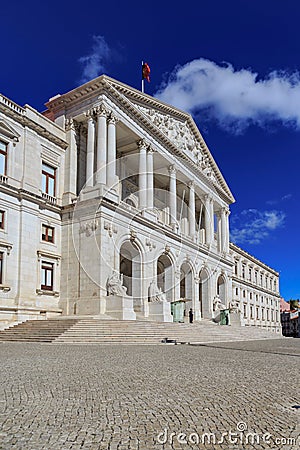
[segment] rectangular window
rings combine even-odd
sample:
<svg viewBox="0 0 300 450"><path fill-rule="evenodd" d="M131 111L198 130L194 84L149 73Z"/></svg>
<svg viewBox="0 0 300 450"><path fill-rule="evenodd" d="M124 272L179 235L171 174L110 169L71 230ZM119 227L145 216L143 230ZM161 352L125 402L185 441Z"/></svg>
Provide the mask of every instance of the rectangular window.
<svg viewBox="0 0 300 450"><path fill-rule="evenodd" d="M250 318L253 319L254 318L253 313L253 306L250 306Z"/></svg>
<svg viewBox="0 0 300 450"><path fill-rule="evenodd" d="M255 282L257 285L257 281L258 273L259 272L255 271Z"/></svg>
<svg viewBox="0 0 300 450"><path fill-rule="evenodd" d="M44 224L42 226L42 240L48 242L54 243L54 227L48 226Z"/></svg>
<svg viewBox="0 0 300 450"><path fill-rule="evenodd" d="M253 269L249 268L249 281L253 280L252 279L252 270Z"/></svg>
<svg viewBox="0 0 300 450"><path fill-rule="evenodd" d="M53 290L53 281L54 265L53 263L49 263L44 261L42 261L42 267L41 265L42 270L41 277L41 289L44 290Z"/></svg>
<svg viewBox="0 0 300 450"><path fill-rule="evenodd" d="M242 268L242 278L245 278L245 266L243 263Z"/></svg>
<svg viewBox="0 0 300 450"><path fill-rule="evenodd" d="M239 262L235 261L235 275L237 275L238 271L238 263Z"/></svg>
<svg viewBox="0 0 300 450"><path fill-rule="evenodd" d="M1 141L0 142L0 175L6 175L7 163L7 144Z"/></svg>
<svg viewBox="0 0 300 450"><path fill-rule="evenodd" d="M3 282L3 252L0 252L0 284L4 283Z"/></svg>
<svg viewBox="0 0 300 450"><path fill-rule="evenodd" d="M265 320L265 311L262 307L262 320Z"/></svg>
<svg viewBox="0 0 300 450"><path fill-rule="evenodd" d="M259 307L257 307L256 310L256 319L259 319Z"/></svg>
<svg viewBox="0 0 300 450"><path fill-rule="evenodd" d="M42 192L47 194L53 197L55 197L56 179L56 169L44 163L42 165Z"/></svg>
<svg viewBox="0 0 300 450"><path fill-rule="evenodd" d="M4 229L5 225L5 211L1 211L0 209L0 229Z"/></svg>
<svg viewBox="0 0 300 450"><path fill-rule="evenodd" d="M236 288L236 295L238 295L238 288Z"/></svg>
<svg viewBox="0 0 300 450"><path fill-rule="evenodd" d="M247 307L248 306L244 305L244 318L247 318Z"/></svg>
<svg viewBox="0 0 300 450"><path fill-rule="evenodd" d="M250 293L250 300L252 300L252 293Z"/></svg>
<svg viewBox="0 0 300 450"><path fill-rule="evenodd" d="M243 298L247 297L246 296L246 292L247 291L243 290Z"/></svg>

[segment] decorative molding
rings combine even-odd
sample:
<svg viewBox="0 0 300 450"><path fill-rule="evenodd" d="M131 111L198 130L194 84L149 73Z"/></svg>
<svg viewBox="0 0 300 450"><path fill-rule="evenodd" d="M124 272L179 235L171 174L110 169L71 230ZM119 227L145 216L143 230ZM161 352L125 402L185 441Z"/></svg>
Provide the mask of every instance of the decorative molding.
<svg viewBox="0 0 300 450"><path fill-rule="evenodd" d="M8 243L3 241L0 241L0 248L2 249L6 249L6 254L9 255L10 255L10 253L13 247L13 244Z"/></svg>
<svg viewBox="0 0 300 450"><path fill-rule="evenodd" d="M79 232L82 233L86 233L84 234L88 237L92 235L94 231L98 228L98 220L96 219L90 221L80 225Z"/></svg>
<svg viewBox="0 0 300 450"><path fill-rule="evenodd" d="M113 223L105 222L104 223L104 229L108 231L109 238L110 237L112 237L114 232L116 234L118 232L118 228Z"/></svg>
<svg viewBox="0 0 300 450"><path fill-rule="evenodd" d="M60 295L61 294L57 291L45 290L40 289L36 289L36 294L39 295L46 295L50 296L59 297Z"/></svg>
<svg viewBox="0 0 300 450"><path fill-rule="evenodd" d="M47 258L51 260L55 260L57 265L58 266L61 259L61 256L55 253L45 251L41 250L37 250L38 261L39 261L43 258Z"/></svg>

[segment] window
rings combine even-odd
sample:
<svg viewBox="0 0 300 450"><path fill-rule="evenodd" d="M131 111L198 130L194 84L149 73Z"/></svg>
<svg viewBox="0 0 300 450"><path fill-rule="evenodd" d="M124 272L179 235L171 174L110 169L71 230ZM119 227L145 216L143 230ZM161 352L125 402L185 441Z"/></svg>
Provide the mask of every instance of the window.
<svg viewBox="0 0 300 450"><path fill-rule="evenodd" d="M238 263L239 262L235 261L235 275L237 275L238 271Z"/></svg>
<svg viewBox="0 0 300 450"><path fill-rule="evenodd" d="M48 226L44 224L42 226L42 240L47 242L54 243L54 227Z"/></svg>
<svg viewBox="0 0 300 450"><path fill-rule="evenodd" d="M256 307L256 319L259 319L259 307Z"/></svg>
<svg viewBox="0 0 300 450"><path fill-rule="evenodd" d="M44 163L42 165L42 192L47 194L55 198L56 171L54 168Z"/></svg>
<svg viewBox="0 0 300 450"><path fill-rule="evenodd" d="M0 175L6 175L7 163L7 144L1 141L0 142Z"/></svg>
<svg viewBox="0 0 300 450"><path fill-rule="evenodd" d="M3 284L3 252L0 252L0 284Z"/></svg>
<svg viewBox="0 0 300 450"><path fill-rule="evenodd" d="M0 229L4 229L5 223L5 211L0 210Z"/></svg>
<svg viewBox="0 0 300 450"><path fill-rule="evenodd" d="M258 277L258 273L256 270L255 272L255 283L257 284Z"/></svg>
<svg viewBox="0 0 300 450"><path fill-rule="evenodd" d="M247 297L246 296L246 292L247 291L243 290L243 298Z"/></svg>
<svg viewBox="0 0 300 450"><path fill-rule="evenodd" d="M262 308L262 320L265 320L265 309Z"/></svg>
<svg viewBox="0 0 300 450"><path fill-rule="evenodd" d="M253 319L254 319L253 312L253 306L250 306L250 318Z"/></svg>
<svg viewBox="0 0 300 450"><path fill-rule="evenodd" d="M247 307L248 306L244 305L244 318L247 318Z"/></svg>
<svg viewBox="0 0 300 450"><path fill-rule="evenodd" d="M252 270L253 269L249 268L249 279L251 282L252 278Z"/></svg>
<svg viewBox="0 0 300 450"><path fill-rule="evenodd" d="M42 271L41 276L41 289L44 290L48 290L53 291L53 279L54 265L55 264L44 261L42 261L42 265L41 267Z"/></svg>
<svg viewBox="0 0 300 450"><path fill-rule="evenodd" d="M236 288L236 296L238 296L238 288Z"/></svg>
<svg viewBox="0 0 300 450"><path fill-rule="evenodd" d="M245 278L245 266L243 263L242 268L242 278Z"/></svg>
<svg viewBox="0 0 300 450"><path fill-rule="evenodd" d="M250 300L252 300L252 293L250 293Z"/></svg>

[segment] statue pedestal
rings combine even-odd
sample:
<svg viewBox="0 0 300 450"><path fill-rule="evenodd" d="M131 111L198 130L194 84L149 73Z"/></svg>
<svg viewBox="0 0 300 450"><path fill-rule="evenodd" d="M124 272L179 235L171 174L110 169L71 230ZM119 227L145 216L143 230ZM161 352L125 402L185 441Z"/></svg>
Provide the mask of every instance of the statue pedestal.
<svg viewBox="0 0 300 450"><path fill-rule="evenodd" d="M156 303L150 302L149 305L149 314L148 319L152 321L165 322L173 322L173 317L171 314L171 304L168 302L163 301L165 302Z"/></svg>
<svg viewBox="0 0 300 450"><path fill-rule="evenodd" d="M232 326L238 326L236 327L244 326L244 322L242 316L243 315L239 312L231 312L229 316L229 324Z"/></svg>
<svg viewBox="0 0 300 450"><path fill-rule="evenodd" d="M136 320L136 315L134 311L133 305L133 301L132 297L128 296L122 296L112 295L107 297L106 302L106 314L120 320Z"/></svg>

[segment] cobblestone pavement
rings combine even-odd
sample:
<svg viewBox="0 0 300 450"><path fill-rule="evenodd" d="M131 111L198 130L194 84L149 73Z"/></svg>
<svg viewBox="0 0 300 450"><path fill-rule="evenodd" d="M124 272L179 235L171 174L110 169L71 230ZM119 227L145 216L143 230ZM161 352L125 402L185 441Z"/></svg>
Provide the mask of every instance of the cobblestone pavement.
<svg viewBox="0 0 300 450"><path fill-rule="evenodd" d="M204 346L173 345L149 346L90 346L7 343L0 344L1 383L0 392L0 448L29 450L102 449L118 450L133 449L147 450L174 449L266 449L273 448L293 450L299 448L299 396L299 370L300 340L282 340L219 344Z"/></svg>

